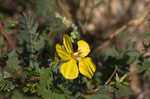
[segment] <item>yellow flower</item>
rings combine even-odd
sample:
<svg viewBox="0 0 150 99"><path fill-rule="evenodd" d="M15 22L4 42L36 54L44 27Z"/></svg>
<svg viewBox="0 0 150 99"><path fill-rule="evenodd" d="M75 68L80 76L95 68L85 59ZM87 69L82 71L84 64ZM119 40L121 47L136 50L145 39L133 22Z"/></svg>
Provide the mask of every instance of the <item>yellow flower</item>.
<svg viewBox="0 0 150 99"><path fill-rule="evenodd" d="M60 70L63 76L67 79L74 79L78 77L79 73L79 72L83 75L91 79L93 77L95 70L96 72L96 67L92 61L93 60L89 57L85 57L89 54L90 51L90 48L87 42L83 40L80 40L77 42L78 48L77 52L73 52L73 48L72 44L71 39L68 35L64 35L63 40L64 47L59 44L56 44L56 51L59 56L59 57L65 62L61 65ZM78 66L77 64L78 62Z"/></svg>

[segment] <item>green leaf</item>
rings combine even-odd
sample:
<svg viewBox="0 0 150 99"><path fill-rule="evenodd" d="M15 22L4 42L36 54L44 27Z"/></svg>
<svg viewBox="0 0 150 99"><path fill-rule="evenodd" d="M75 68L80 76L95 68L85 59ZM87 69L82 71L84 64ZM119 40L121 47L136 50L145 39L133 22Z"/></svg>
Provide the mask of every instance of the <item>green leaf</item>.
<svg viewBox="0 0 150 99"><path fill-rule="evenodd" d="M5 27L9 28L13 27L19 23L17 20L11 19L9 19L4 23Z"/></svg>
<svg viewBox="0 0 150 99"><path fill-rule="evenodd" d="M11 99L40 99L42 98L34 97L26 97L18 91L16 91L18 90L14 91L12 96Z"/></svg>
<svg viewBox="0 0 150 99"><path fill-rule="evenodd" d="M66 99L64 94L52 93L52 99Z"/></svg>
<svg viewBox="0 0 150 99"><path fill-rule="evenodd" d="M110 48L111 47L108 47L106 52L105 61L110 55L110 57L114 57L118 59L121 58L121 54L119 50L114 47Z"/></svg>
<svg viewBox="0 0 150 99"><path fill-rule="evenodd" d="M96 95L90 95L88 99L111 99L111 97L105 94L100 94Z"/></svg>
<svg viewBox="0 0 150 99"><path fill-rule="evenodd" d="M38 89L38 95L43 97L45 99L51 99L52 95L52 90L50 88L52 87L50 86L52 83L52 79L50 74L51 72L50 68L42 68L40 72L40 83Z"/></svg>
<svg viewBox="0 0 150 99"><path fill-rule="evenodd" d="M146 32L140 36L143 38L150 38L150 32Z"/></svg>
<svg viewBox="0 0 150 99"><path fill-rule="evenodd" d="M138 59L136 58L140 56L139 55L137 51L135 50L130 50L126 52L126 56L127 54L129 56L129 60L132 61L136 59Z"/></svg>
<svg viewBox="0 0 150 99"><path fill-rule="evenodd" d="M122 94L126 96L130 96L132 93L131 89L129 87L122 85L117 86L119 87L119 90L118 91Z"/></svg>
<svg viewBox="0 0 150 99"><path fill-rule="evenodd" d="M7 80L1 79L0 82L0 91L6 91L14 89L15 87L12 82Z"/></svg>
<svg viewBox="0 0 150 99"><path fill-rule="evenodd" d="M39 39L41 40L37 40L37 43L36 41L34 49L37 51L38 51L42 48L43 48L45 44L44 39Z"/></svg>
<svg viewBox="0 0 150 99"><path fill-rule="evenodd" d="M125 74L120 78L120 82L123 82L128 75L126 74Z"/></svg>
<svg viewBox="0 0 150 99"><path fill-rule="evenodd" d="M143 63L142 62L142 66L139 66L139 67L142 73L144 71L145 74L150 74L150 66L149 68L150 64L150 61L145 59Z"/></svg>
<svg viewBox="0 0 150 99"><path fill-rule="evenodd" d="M24 91L25 93L29 91L29 88L28 87L24 87L23 89L23 93Z"/></svg>
<svg viewBox="0 0 150 99"><path fill-rule="evenodd" d="M116 77L115 78L117 82L120 82L120 77L119 79L118 73L116 73Z"/></svg>
<svg viewBox="0 0 150 99"><path fill-rule="evenodd" d="M14 71L18 70L19 66L19 61L17 55L15 51L11 51L8 55L7 65L6 69L11 72Z"/></svg>
<svg viewBox="0 0 150 99"><path fill-rule="evenodd" d="M37 39L38 33L37 34L38 24L35 22L34 22L33 18L28 15L24 13L23 14L20 18L19 24L21 28L20 33L20 40L22 40L23 39L26 44L26 45L28 48L29 52L32 52L32 48L34 47L35 40Z"/></svg>
<svg viewBox="0 0 150 99"><path fill-rule="evenodd" d="M111 85L103 86L102 85L97 88L99 88L99 92L103 93L106 92L110 91L113 87L109 86Z"/></svg>

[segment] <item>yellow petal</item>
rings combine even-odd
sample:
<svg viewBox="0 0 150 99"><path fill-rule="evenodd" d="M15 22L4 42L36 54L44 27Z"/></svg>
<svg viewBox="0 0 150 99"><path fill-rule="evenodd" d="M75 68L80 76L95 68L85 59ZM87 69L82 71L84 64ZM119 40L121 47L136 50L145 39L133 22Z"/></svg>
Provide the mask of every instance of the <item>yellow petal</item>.
<svg viewBox="0 0 150 99"><path fill-rule="evenodd" d="M96 67L92 61L93 60L89 57L86 57L82 59L79 61L79 69L80 73L87 77L91 79L93 77L95 70L96 72Z"/></svg>
<svg viewBox="0 0 150 99"><path fill-rule="evenodd" d="M60 58L65 61L66 60L70 60L71 58L70 54L66 52L66 51L60 44L56 44L56 51Z"/></svg>
<svg viewBox="0 0 150 99"><path fill-rule="evenodd" d="M70 53L74 52L73 51L73 49L71 39L68 35L65 34L63 38L63 43L65 47L67 52Z"/></svg>
<svg viewBox="0 0 150 99"><path fill-rule="evenodd" d="M64 77L64 78L69 79L73 79L77 78L79 73L78 68L76 62L76 60L72 59L71 60L63 64L62 64L60 69L62 74Z"/></svg>
<svg viewBox="0 0 150 99"><path fill-rule="evenodd" d="M78 46L78 51L80 52L80 56L83 57L87 56L88 55L90 51L90 47L88 43L87 42L83 40L80 40L77 42Z"/></svg>

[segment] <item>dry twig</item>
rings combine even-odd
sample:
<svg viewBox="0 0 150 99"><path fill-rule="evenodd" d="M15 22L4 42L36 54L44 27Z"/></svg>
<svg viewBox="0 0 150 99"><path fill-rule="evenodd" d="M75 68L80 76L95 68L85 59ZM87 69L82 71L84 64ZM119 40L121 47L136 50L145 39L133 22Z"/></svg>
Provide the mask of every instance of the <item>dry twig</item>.
<svg viewBox="0 0 150 99"><path fill-rule="evenodd" d="M107 41L101 45L101 46L96 49L99 49L97 50L102 49L109 45L114 37L115 37L120 33L128 28L128 27L133 25L136 26L137 29L141 24L142 26L142 22L143 24L149 16L150 10L150 6L149 2L145 8L142 13L138 14L135 19L131 20L126 24L122 26L122 27L111 33L112 34L108 36L108 41Z"/></svg>
<svg viewBox="0 0 150 99"><path fill-rule="evenodd" d="M108 85L116 73L117 72L117 68L116 66L113 72L106 82L105 83L104 85Z"/></svg>

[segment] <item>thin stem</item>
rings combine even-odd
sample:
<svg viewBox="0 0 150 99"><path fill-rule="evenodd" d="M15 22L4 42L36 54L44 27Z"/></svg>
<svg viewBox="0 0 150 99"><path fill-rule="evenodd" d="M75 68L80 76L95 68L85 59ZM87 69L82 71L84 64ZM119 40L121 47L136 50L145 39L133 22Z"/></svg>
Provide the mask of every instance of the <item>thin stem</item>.
<svg viewBox="0 0 150 99"><path fill-rule="evenodd" d="M113 72L106 82L105 83L104 85L108 85L116 73L117 72L117 68L116 66Z"/></svg>
<svg viewBox="0 0 150 99"><path fill-rule="evenodd" d="M0 31L4 37L6 39L13 50L16 51L17 54L19 54L18 49L17 48L8 36L5 32L5 30L1 22L0 25Z"/></svg>

